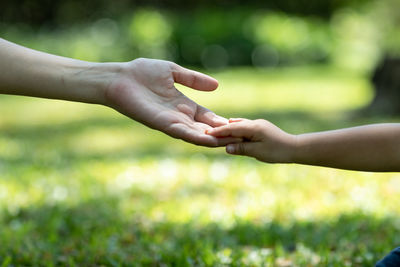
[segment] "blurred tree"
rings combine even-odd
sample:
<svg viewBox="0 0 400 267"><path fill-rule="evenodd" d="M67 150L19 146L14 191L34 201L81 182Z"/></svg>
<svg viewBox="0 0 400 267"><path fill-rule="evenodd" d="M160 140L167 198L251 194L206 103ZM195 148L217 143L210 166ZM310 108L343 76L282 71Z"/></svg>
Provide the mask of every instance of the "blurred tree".
<svg viewBox="0 0 400 267"><path fill-rule="evenodd" d="M54 29L75 29L45 40L46 45L35 46L51 52L88 60L121 60L138 56L165 58L184 64L196 65L208 68L220 68L230 65L253 65L259 67L271 67L288 64L306 64L320 62L335 62L335 57L346 64L352 63L368 70L383 55L387 55L380 65L375 69L372 81L377 90L376 97L369 110L377 110L400 114L399 74L398 69L400 53L400 0L271 0L267 1L251 0L121 0L117 1L97 0L14 0L12 1L0 1L0 31L16 32L20 31L19 37L36 32L50 32ZM352 12L368 6L377 16L354 16ZM380 45L381 34L388 44ZM334 16L342 12L342 16Z"/></svg>
<svg viewBox="0 0 400 267"><path fill-rule="evenodd" d="M373 74L372 78L372 82L376 90L376 94L374 99L370 106L368 107L367 111L374 113L392 115L396 115L400 114L400 58L393 58L387 55L382 62L378 65Z"/></svg>
<svg viewBox="0 0 400 267"><path fill-rule="evenodd" d="M367 109L368 112L373 113L392 115L400 115L400 11L400 1L396 0L384 0L381 8L380 15L381 19L380 23L385 26L384 44L382 49L383 51L383 58L376 67L373 73L371 80L376 92L375 97L371 104Z"/></svg>
<svg viewBox="0 0 400 267"><path fill-rule="evenodd" d="M66 23L86 21L104 16L117 16L126 11L139 7L149 7L166 8L176 10L183 12L190 9L216 7L226 8L243 7L249 7L254 9L261 8L285 12L300 15L309 15L327 18L331 16L336 9L360 4L371 0L328 0L324 1L316 0L272 0L268 1L250 0L195 0L191 1L181 0L121 0L117 1L97 0L40 0L36 1L26 0L14 0L12 1L0 1L0 21L12 23L21 22L28 23L32 26L46 24L57 25L61 25Z"/></svg>

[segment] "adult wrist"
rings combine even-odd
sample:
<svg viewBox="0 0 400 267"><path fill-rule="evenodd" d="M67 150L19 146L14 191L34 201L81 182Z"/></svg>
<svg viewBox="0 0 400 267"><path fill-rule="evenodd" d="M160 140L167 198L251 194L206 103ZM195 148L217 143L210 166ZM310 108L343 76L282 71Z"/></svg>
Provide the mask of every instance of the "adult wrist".
<svg viewBox="0 0 400 267"><path fill-rule="evenodd" d="M121 73L123 68L123 63L103 63L79 62L76 64L69 64L64 67L64 71L61 79L63 84L67 87L66 90L68 93L68 100L78 101L88 103L107 105L107 91L112 83L116 80Z"/></svg>

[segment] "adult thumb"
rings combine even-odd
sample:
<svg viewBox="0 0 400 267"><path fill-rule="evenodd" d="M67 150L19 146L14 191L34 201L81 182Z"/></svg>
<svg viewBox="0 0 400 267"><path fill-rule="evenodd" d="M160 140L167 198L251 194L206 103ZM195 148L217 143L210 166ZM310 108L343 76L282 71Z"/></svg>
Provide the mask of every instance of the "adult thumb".
<svg viewBox="0 0 400 267"><path fill-rule="evenodd" d="M215 90L218 86L218 81L215 79L209 76L199 72L187 69L176 64L172 62L172 71L173 77L175 82L191 88L196 90L205 91L211 91Z"/></svg>

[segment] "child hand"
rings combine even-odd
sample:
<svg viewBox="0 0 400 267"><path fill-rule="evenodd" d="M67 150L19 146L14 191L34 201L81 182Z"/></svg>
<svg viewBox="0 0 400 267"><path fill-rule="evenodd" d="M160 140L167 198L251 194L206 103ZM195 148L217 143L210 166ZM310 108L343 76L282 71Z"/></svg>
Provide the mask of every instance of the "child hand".
<svg viewBox="0 0 400 267"><path fill-rule="evenodd" d="M226 145L226 151L230 154L251 156L261 161L272 163L290 163L292 160L296 145L296 136L287 133L268 121L264 120L230 119L228 125L223 126L208 130L206 133L216 137L236 137L243 138L244 142Z"/></svg>

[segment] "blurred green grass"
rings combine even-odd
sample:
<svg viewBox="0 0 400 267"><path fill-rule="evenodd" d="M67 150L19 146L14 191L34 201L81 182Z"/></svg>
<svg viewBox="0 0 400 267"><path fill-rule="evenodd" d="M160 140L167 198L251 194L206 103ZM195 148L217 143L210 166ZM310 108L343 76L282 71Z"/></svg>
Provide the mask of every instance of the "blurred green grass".
<svg viewBox="0 0 400 267"><path fill-rule="evenodd" d="M250 158L232 157L225 154L223 148L212 149L193 146L151 130L109 109L100 106L0 95L0 230L0 262L1 266L17 265L51 266L57 265L122 266L240 266L364 266L372 264L400 243L398 196L400 192L400 175L394 173L378 174L337 170L326 168L292 165L273 165L260 163ZM278 69L237 68L211 74L220 81L220 88L212 93L197 92L180 87L183 92L205 106L227 117L266 118L292 133L325 130L361 124L399 120L387 117L359 117L353 112L368 104L374 96L366 77L362 74L326 66L309 66Z"/></svg>

